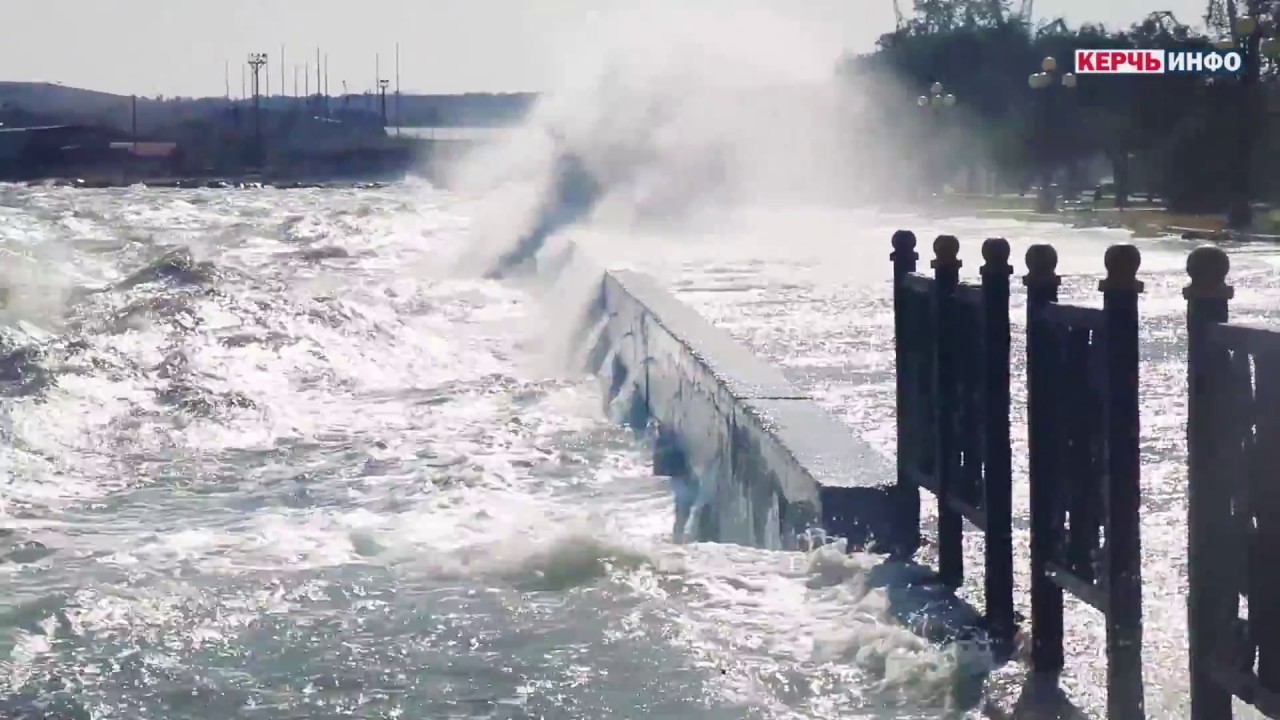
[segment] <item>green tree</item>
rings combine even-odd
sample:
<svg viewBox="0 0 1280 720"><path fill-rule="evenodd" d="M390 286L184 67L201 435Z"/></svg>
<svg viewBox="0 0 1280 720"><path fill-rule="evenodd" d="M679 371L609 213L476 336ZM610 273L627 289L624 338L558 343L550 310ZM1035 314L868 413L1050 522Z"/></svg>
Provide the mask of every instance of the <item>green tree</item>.
<svg viewBox="0 0 1280 720"><path fill-rule="evenodd" d="M977 141L968 144L966 152L983 154L983 161L1013 178L1024 175L1046 151L1055 165L1068 167L1090 157L1105 156L1110 162L1121 202L1140 178L1148 190L1163 192L1174 209L1212 210L1222 208L1234 144L1231 118L1239 112L1238 85L1230 80L1211 86L1191 76L1082 75L1076 88L1046 115L1036 111L1047 98L1028 88L1027 78L1047 55L1058 59L1061 70L1069 70L1075 49L1209 47L1210 39L1191 30L1170 13L1155 13L1125 30L1115 31L1091 23L1074 28L1059 20L1033 28L1009 12L1008 2L984 0L919 0L910 19L894 32L883 36L874 53L843 60L842 72L889 77L912 97L937 80L960 98L960 108Z"/></svg>

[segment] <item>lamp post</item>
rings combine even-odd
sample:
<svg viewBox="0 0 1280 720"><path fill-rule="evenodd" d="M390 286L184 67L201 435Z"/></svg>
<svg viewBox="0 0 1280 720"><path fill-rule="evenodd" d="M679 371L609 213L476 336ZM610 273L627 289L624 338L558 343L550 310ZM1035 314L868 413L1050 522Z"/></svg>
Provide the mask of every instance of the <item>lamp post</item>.
<svg viewBox="0 0 1280 720"><path fill-rule="evenodd" d="M1041 187L1037 202L1037 211L1044 213L1051 213L1057 210L1056 194L1051 187L1057 158L1056 150L1053 146L1053 131L1060 126L1060 94L1074 90L1078 84L1076 76L1069 72L1057 75L1057 60L1050 56L1042 61L1040 71L1029 75L1028 84L1031 89L1038 92L1037 105L1040 116L1040 136L1035 143L1038 173L1041 177Z"/></svg>
<svg viewBox="0 0 1280 720"><path fill-rule="evenodd" d="M261 170L263 162L263 146L261 120L260 89L260 73L263 67L267 65L269 59L265 53L250 53L248 57L248 65L252 71L252 86L254 114L254 157L259 170Z"/></svg>
<svg viewBox="0 0 1280 720"><path fill-rule="evenodd" d="M1252 225L1252 168L1253 152L1262 120L1261 95L1261 72L1264 59L1274 62L1280 59L1280 40L1276 36L1275 19L1264 13L1263 4L1257 0L1249 0L1246 14L1236 19L1233 29L1234 36L1220 40L1216 45L1221 49L1240 49L1243 56L1243 74L1240 79L1238 90L1239 95L1237 169L1233 176L1232 198L1227 215L1227 226L1232 229L1245 229Z"/></svg>
<svg viewBox="0 0 1280 720"><path fill-rule="evenodd" d="M946 93L944 85L940 82L935 82L930 86L928 95L922 95L917 98L917 105L925 114L931 131L936 134L941 128L940 118L942 114L956 105L957 99L954 94ZM933 170L931 174L935 176L929 180L929 184L934 186L937 192L941 192L942 184L940 169L935 159L933 168L926 168L926 172ZM933 157L930 153L925 157Z"/></svg>
<svg viewBox="0 0 1280 720"><path fill-rule="evenodd" d="M387 104L386 100L387 96L387 91L390 81L386 79L378 79L378 86L380 94L381 106L381 118L383 129L387 127L388 123Z"/></svg>

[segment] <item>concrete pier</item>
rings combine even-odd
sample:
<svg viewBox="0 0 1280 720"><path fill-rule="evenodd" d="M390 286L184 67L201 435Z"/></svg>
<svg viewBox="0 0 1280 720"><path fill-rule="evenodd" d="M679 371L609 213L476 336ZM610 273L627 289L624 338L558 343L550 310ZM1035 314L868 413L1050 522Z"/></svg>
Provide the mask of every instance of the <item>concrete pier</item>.
<svg viewBox="0 0 1280 720"><path fill-rule="evenodd" d="M653 278L633 271L606 272L597 309L604 314L611 359L597 369L606 379L611 402L625 396L631 421L647 420L655 430L655 471L676 476L685 484L677 495L677 525L683 523L685 539L735 543L771 549L797 549L810 546L815 536L846 538L851 547L873 548L891 541L895 471L887 460L793 385L779 370L756 356L661 287Z"/></svg>

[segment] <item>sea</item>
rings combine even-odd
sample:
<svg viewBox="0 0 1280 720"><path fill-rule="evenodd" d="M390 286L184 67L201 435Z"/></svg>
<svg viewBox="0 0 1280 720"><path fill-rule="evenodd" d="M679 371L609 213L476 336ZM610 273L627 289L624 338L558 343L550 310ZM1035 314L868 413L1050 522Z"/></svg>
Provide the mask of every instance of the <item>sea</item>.
<svg viewBox="0 0 1280 720"><path fill-rule="evenodd" d="M808 552L773 552L731 545L674 542L671 481L653 475L645 439L611 421L597 383L553 345L577 313L538 286L457 272L477 222L473 205L424 181L375 188L83 189L0 185L0 495L0 717L32 719L533 718L999 718L1023 693L1024 660L993 668L981 647L931 644L891 618L885 591L865 582L879 558L829 546ZM889 237L898 228L960 235L965 277L976 277L982 238L1007 237L1018 261L1031 242L1053 242L1060 250L1065 298L1095 305L1104 249L1128 234L1006 219L924 216L871 208L773 207L669 227L581 227L564 232L601 265L642 269L763 356L888 457L895 451ZM1146 682L1150 717L1186 717L1184 261L1190 242L1169 238L1133 241L1143 250L1143 527ZM1104 672L1101 617L1069 602L1066 695L1087 716L1100 717ZM1273 322L1280 255L1269 246L1232 246L1236 317ZM1015 453L1019 598L1026 613L1025 442L1020 332L1015 329ZM980 604L980 572L962 592ZM974 535L968 553L974 567L981 541Z"/></svg>

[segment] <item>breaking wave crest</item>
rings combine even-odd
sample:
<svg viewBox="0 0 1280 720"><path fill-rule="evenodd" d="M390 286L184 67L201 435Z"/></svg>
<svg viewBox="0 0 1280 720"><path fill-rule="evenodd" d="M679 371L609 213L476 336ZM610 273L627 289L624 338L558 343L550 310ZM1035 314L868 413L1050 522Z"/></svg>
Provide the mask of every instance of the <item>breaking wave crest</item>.
<svg viewBox="0 0 1280 720"><path fill-rule="evenodd" d="M546 353L571 333L562 314L531 301L525 287L460 277L442 270L471 243L460 200L428 187L407 185L373 190L110 192L62 189L5 190L21 221L0 226L0 247L28 258L65 258L42 275L3 276L15 297L0 319L0 470L9 480L0 492L0 572L8 580L8 604L0 610L0 713L116 714L142 718L431 715L504 712L608 717L643 707L666 717L838 717L877 708L947 707L953 684L977 663L923 643L888 619L880 589L865 587L862 561L824 548L808 554L671 543L672 495L666 479L651 477L644 448L605 417L594 381L547 363ZM586 287L567 271L542 294L573 305ZM34 297L46 285L53 303Z"/></svg>

